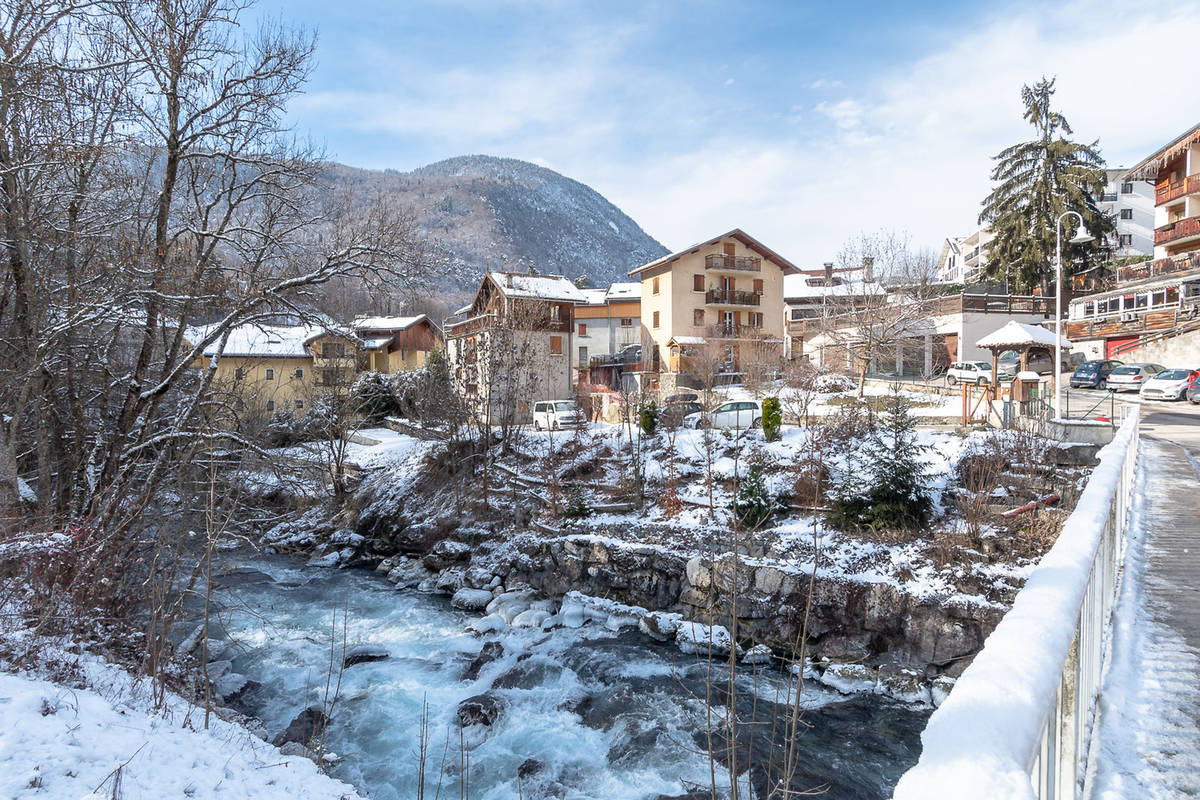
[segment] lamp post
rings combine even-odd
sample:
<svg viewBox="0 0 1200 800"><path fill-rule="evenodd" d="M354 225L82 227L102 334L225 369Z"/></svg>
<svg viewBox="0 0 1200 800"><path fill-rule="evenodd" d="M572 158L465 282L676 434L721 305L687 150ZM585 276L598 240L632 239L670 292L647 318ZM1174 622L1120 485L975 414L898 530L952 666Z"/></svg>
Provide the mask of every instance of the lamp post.
<svg viewBox="0 0 1200 800"><path fill-rule="evenodd" d="M1061 419L1061 353L1062 331L1062 268L1061 237L1063 220L1072 214L1079 219L1079 228L1075 235L1068 242L1072 244L1081 244L1093 241L1094 237L1088 232L1082 216L1077 211L1067 211L1058 217L1056 228L1056 298L1055 343L1053 370L1054 381L1053 404L1053 419Z"/></svg>

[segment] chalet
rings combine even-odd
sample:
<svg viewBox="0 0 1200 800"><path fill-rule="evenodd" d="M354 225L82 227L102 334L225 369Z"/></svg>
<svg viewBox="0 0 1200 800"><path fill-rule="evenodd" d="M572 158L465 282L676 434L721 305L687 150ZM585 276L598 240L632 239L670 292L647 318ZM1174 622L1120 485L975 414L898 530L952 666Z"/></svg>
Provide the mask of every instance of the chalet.
<svg viewBox="0 0 1200 800"><path fill-rule="evenodd" d="M781 354L784 337L784 276L800 273L795 265L738 228L636 268L628 274L641 282L641 325L642 357L646 370L659 374L659 388L668 392L676 385L695 384L697 357L685 363L680 340L700 340L704 343L685 346L695 352L706 351L705 362L720 361L719 370L732 378L742 371L744 360L768 347Z"/></svg>
<svg viewBox="0 0 1200 800"><path fill-rule="evenodd" d="M356 335L361 339L360 356L363 369L385 373L392 373L421 368L433 352L441 348L443 340L443 333L425 314L415 316L361 317L354 319L352 327Z"/></svg>
<svg viewBox="0 0 1200 800"><path fill-rule="evenodd" d="M1071 299L1064 334L1088 355L1098 358L1161 361L1184 359L1189 363L1200 362L1200 124L1163 147L1124 174L1124 182L1131 184L1145 179L1154 182L1154 255L1153 260L1119 267L1108 282L1091 284L1089 293Z"/></svg>
<svg viewBox="0 0 1200 800"><path fill-rule="evenodd" d="M574 394L571 372L571 354L575 306L588 302L583 292L565 277L492 271L485 274L471 303L451 316L446 325L446 348L457 387L476 413L488 422L520 422L528 419L530 406L534 400L571 398Z"/></svg>

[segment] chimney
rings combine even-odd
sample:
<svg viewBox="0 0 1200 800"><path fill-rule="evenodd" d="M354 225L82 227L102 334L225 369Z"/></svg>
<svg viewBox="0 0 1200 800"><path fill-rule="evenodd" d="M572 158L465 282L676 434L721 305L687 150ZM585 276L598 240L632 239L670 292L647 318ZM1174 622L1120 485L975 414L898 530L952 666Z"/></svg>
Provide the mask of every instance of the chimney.
<svg viewBox="0 0 1200 800"><path fill-rule="evenodd" d="M511 273L505 273L505 285L508 289L513 287L513 277Z"/></svg>
<svg viewBox="0 0 1200 800"><path fill-rule="evenodd" d="M832 286L833 270L833 262L826 262L824 265L824 278L826 286Z"/></svg>
<svg viewBox="0 0 1200 800"><path fill-rule="evenodd" d="M869 283L873 282L873 257L867 256L862 258L863 278L864 282Z"/></svg>

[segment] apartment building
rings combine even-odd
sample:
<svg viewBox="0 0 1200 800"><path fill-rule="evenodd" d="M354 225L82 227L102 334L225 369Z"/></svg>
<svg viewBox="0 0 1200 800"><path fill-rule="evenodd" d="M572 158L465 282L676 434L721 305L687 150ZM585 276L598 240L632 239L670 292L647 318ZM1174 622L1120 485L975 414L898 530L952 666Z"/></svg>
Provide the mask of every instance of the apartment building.
<svg viewBox="0 0 1200 800"><path fill-rule="evenodd" d="M624 354L641 343L641 317L640 302L641 284L637 282L618 282L605 289L589 289L581 290L586 300L573 308L575 344L572 350L572 373L577 383L585 381L594 368L599 373L609 366L639 360L631 357L625 359Z"/></svg>
<svg viewBox="0 0 1200 800"><path fill-rule="evenodd" d="M524 422L530 418L530 405L537 400L569 399L574 395L571 366L575 306L588 302L583 292L563 276L492 271L485 274L472 302L452 315L446 325L446 349L457 387L480 418L492 423Z"/></svg>
<svg viewBox="0 0 1200 800"><path fill-rule="evenodd" d="M988 244L994 239L990 226L984 226L965 236L949 238L944 241L937 268L938 282L970 284L981 283L984 279L983 273L988 260L987 251Z"/></svg>
<svg viewBox="0 0 1200 800"><path fill-rule="evenodd" d="M1114 258L1152 254L1154 245L1155 213L1155 185L1147 179L1126 179L1126 168L1106 169L1106 181L1104 189L1098 198L1098 207L1113 218L1116 228L1104 244L1107 251Z"/></svg>
<svg viewBox="0 0 1200 800"><path fill-rule="evenodd" d="M1164 361L1186 359L1200 363L1200 125L1195 126L1126 172L1121 179L1123 185L1148 181L1154 184L1153 260L1118 268L1113 282L1103 290L1074 298L1070 303L1065 335L1094 357Z"/></svg>
<svg viewBox="0 0 1200 800"><path fill-rule="evenodd" d="M795 265L740 229L736 229L644 265L628 273L640 281L642 358L647 370L658 374L661 389L695 382L698 364L719 361L719 370L732 378L741 371L743 360L770 347L781 356L784 339L784 276L800 273Z"/></svg>

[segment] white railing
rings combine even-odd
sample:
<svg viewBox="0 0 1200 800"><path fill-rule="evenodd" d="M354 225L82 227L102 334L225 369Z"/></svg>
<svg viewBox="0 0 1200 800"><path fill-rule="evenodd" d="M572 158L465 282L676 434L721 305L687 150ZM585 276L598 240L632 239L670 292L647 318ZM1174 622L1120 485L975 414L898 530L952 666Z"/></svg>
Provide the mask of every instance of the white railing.
<svg viewBox="0 0 1200 800"><path fill-rule="evenodd" d="M1139 443L1139 413L1132 411L1109 444L1099 454L1100 461L1055 543L1017 595L1014 603L944 702L930 718L922 737L922 758L900 779L892 800L962 800L967 797L994 800L1062 800L1081 796L1090 736L1116 593L1117 571L1122 559Z"/></svg>

